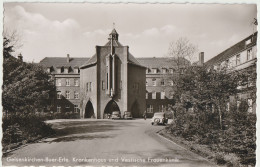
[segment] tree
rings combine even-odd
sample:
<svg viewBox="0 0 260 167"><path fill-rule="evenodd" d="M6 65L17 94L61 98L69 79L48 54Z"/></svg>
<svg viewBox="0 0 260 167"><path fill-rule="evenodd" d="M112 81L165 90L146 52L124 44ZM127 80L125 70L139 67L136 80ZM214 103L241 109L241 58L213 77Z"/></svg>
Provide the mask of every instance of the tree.
<svg viewBox="0 0 260 167"><path fill-rule="evenodd" d="M181 93L182 93L180 88L181 86L181 82L179 82L180 78L183 74L185 70L186 69L190 66L194 56L197 51L197 47L193 44L186 38L179 38L179 39L170 43L168 51L168 57L170 62L171 62L173 70L172 75L165 75L164 77L166 81L171 83L171 93L173 96L175 102L178 103L180 102ZM176 115L176 110L177 110L176 106L174 107L173 108L175 113L172 115Z"/></svg>
<svg viewBox="0 0 260 167"><path fill-rule="evenodd" d="M42 109L49 105L50 100L48 100L48 96L56 89L53 82L49 75L47 74L43 68L36 64L30 63L26 63L19 59L15 58L12 54L14 51L15 46L12 42L12 38L4 37L3 46L3 84L2 89L3 87L2 101L3 109L6 113L9 112L13 113L16 112L30 112L34 111L38 109Z"/></svg>

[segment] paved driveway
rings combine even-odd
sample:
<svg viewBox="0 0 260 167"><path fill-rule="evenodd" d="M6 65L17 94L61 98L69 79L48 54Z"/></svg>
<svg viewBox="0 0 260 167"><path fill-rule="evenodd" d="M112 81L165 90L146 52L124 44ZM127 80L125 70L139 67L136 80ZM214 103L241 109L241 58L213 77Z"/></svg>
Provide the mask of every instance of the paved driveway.
<svg viewBox="0 0 260 167"><path fill-rule="evenodd" d="M40 142L28 145L10 153L3 158L3 165L48 165L63 165L67 166L71 165L92 166L166 166L172 167L179 166L187 167L194 166L204 167L202 166L214 166L203 158L173 143L158 135L156 132L165 127L162 126L153 126L150 124L150 120L143 120L138 120L57 120L49 121L56 130L58 134L54 137L45 139Z"/></svg>

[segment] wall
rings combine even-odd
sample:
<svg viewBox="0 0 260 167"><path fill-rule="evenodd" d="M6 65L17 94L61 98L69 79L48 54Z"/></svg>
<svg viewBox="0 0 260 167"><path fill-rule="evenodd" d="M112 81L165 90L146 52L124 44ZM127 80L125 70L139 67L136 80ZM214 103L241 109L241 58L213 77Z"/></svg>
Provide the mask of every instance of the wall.
<svg viewBox="0 0 260 167"><path fill-rule="evenodd" d="M85 110L86 105L89 100L91 101L94 109L95 117L96 118L98 118L97 111L97 67L95 64L94 66L83 69L81 69L80 74L80 85L81 100L81 108L82 106L81 115L80 113L81 118L84 118ZM93 91L86 91L86 83L87 83L90 82L92 83L92 87L91 90Z"/></svg>
<svg viewBox="0 0 260 167"><path fill-rule="evenodd" d="M128 111L131 111L134 117L135 114L137 118L138 117L142 117L142 116L146 109L146 103L145 98L146 88L145 84L146 80L145 73L146 69L135 65L129 64L128 67ZM138 111L133 111L133 110L137 110Z"/></svg>

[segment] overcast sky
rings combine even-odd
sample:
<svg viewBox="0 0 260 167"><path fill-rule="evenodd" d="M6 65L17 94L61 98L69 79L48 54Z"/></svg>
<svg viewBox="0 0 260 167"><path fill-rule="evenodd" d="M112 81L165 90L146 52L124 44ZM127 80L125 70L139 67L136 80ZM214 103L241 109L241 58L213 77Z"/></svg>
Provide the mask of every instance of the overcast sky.
<svg viewBox="0 0 260 167"><path fill-rule="evenodd" d="M11 31L14 29L20 34L20 40L23 45L16 53L22 53L25 61L31 61L38 62L45 57L64 57L69 54L73 57L91 57L95 52L95 45L104 45L107 41L108 35L111 31L113 27L113 21L119 36L119 41L124 45L128 45L131 53L136 57L162 57L167 55L169 43L176 40L181 37L185 37L198 47L199 51L205 52L205 60L208 60L253 33L253 27L252 23L257 13L256 5L249 5L245 4L241 5L201 4L108 4L70 3L4 3L4 29Z"/></svg>

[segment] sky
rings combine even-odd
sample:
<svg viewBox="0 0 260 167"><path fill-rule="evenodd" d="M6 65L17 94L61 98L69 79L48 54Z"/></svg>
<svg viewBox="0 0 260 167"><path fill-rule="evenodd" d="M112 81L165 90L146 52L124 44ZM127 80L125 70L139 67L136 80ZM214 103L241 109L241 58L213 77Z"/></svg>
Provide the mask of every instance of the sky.
<svg viewBox="0 0 260 167"><path fill-rule="evenodd" d="M257 16L257 12L256 5L252 4L233 5L223 4L122 4L78 3L4 3L4 31L8 33L16 31L19 38L19 43L23 46L16 48L15 57L21 52L25 61L30 62L38 62L45 57L65 57L68 53L72 57L90 57L94 55L96 45L103 46L108 40L108 36L113 28L113 22L119 35L119 42L126 46L129 46L129 51L136 57L163 57L167 56L169 44L181 38L187 38L190 42L198 47L198 52L204 52L205 58L205 62L253 33L254 27L252 23Z"/></svg>

